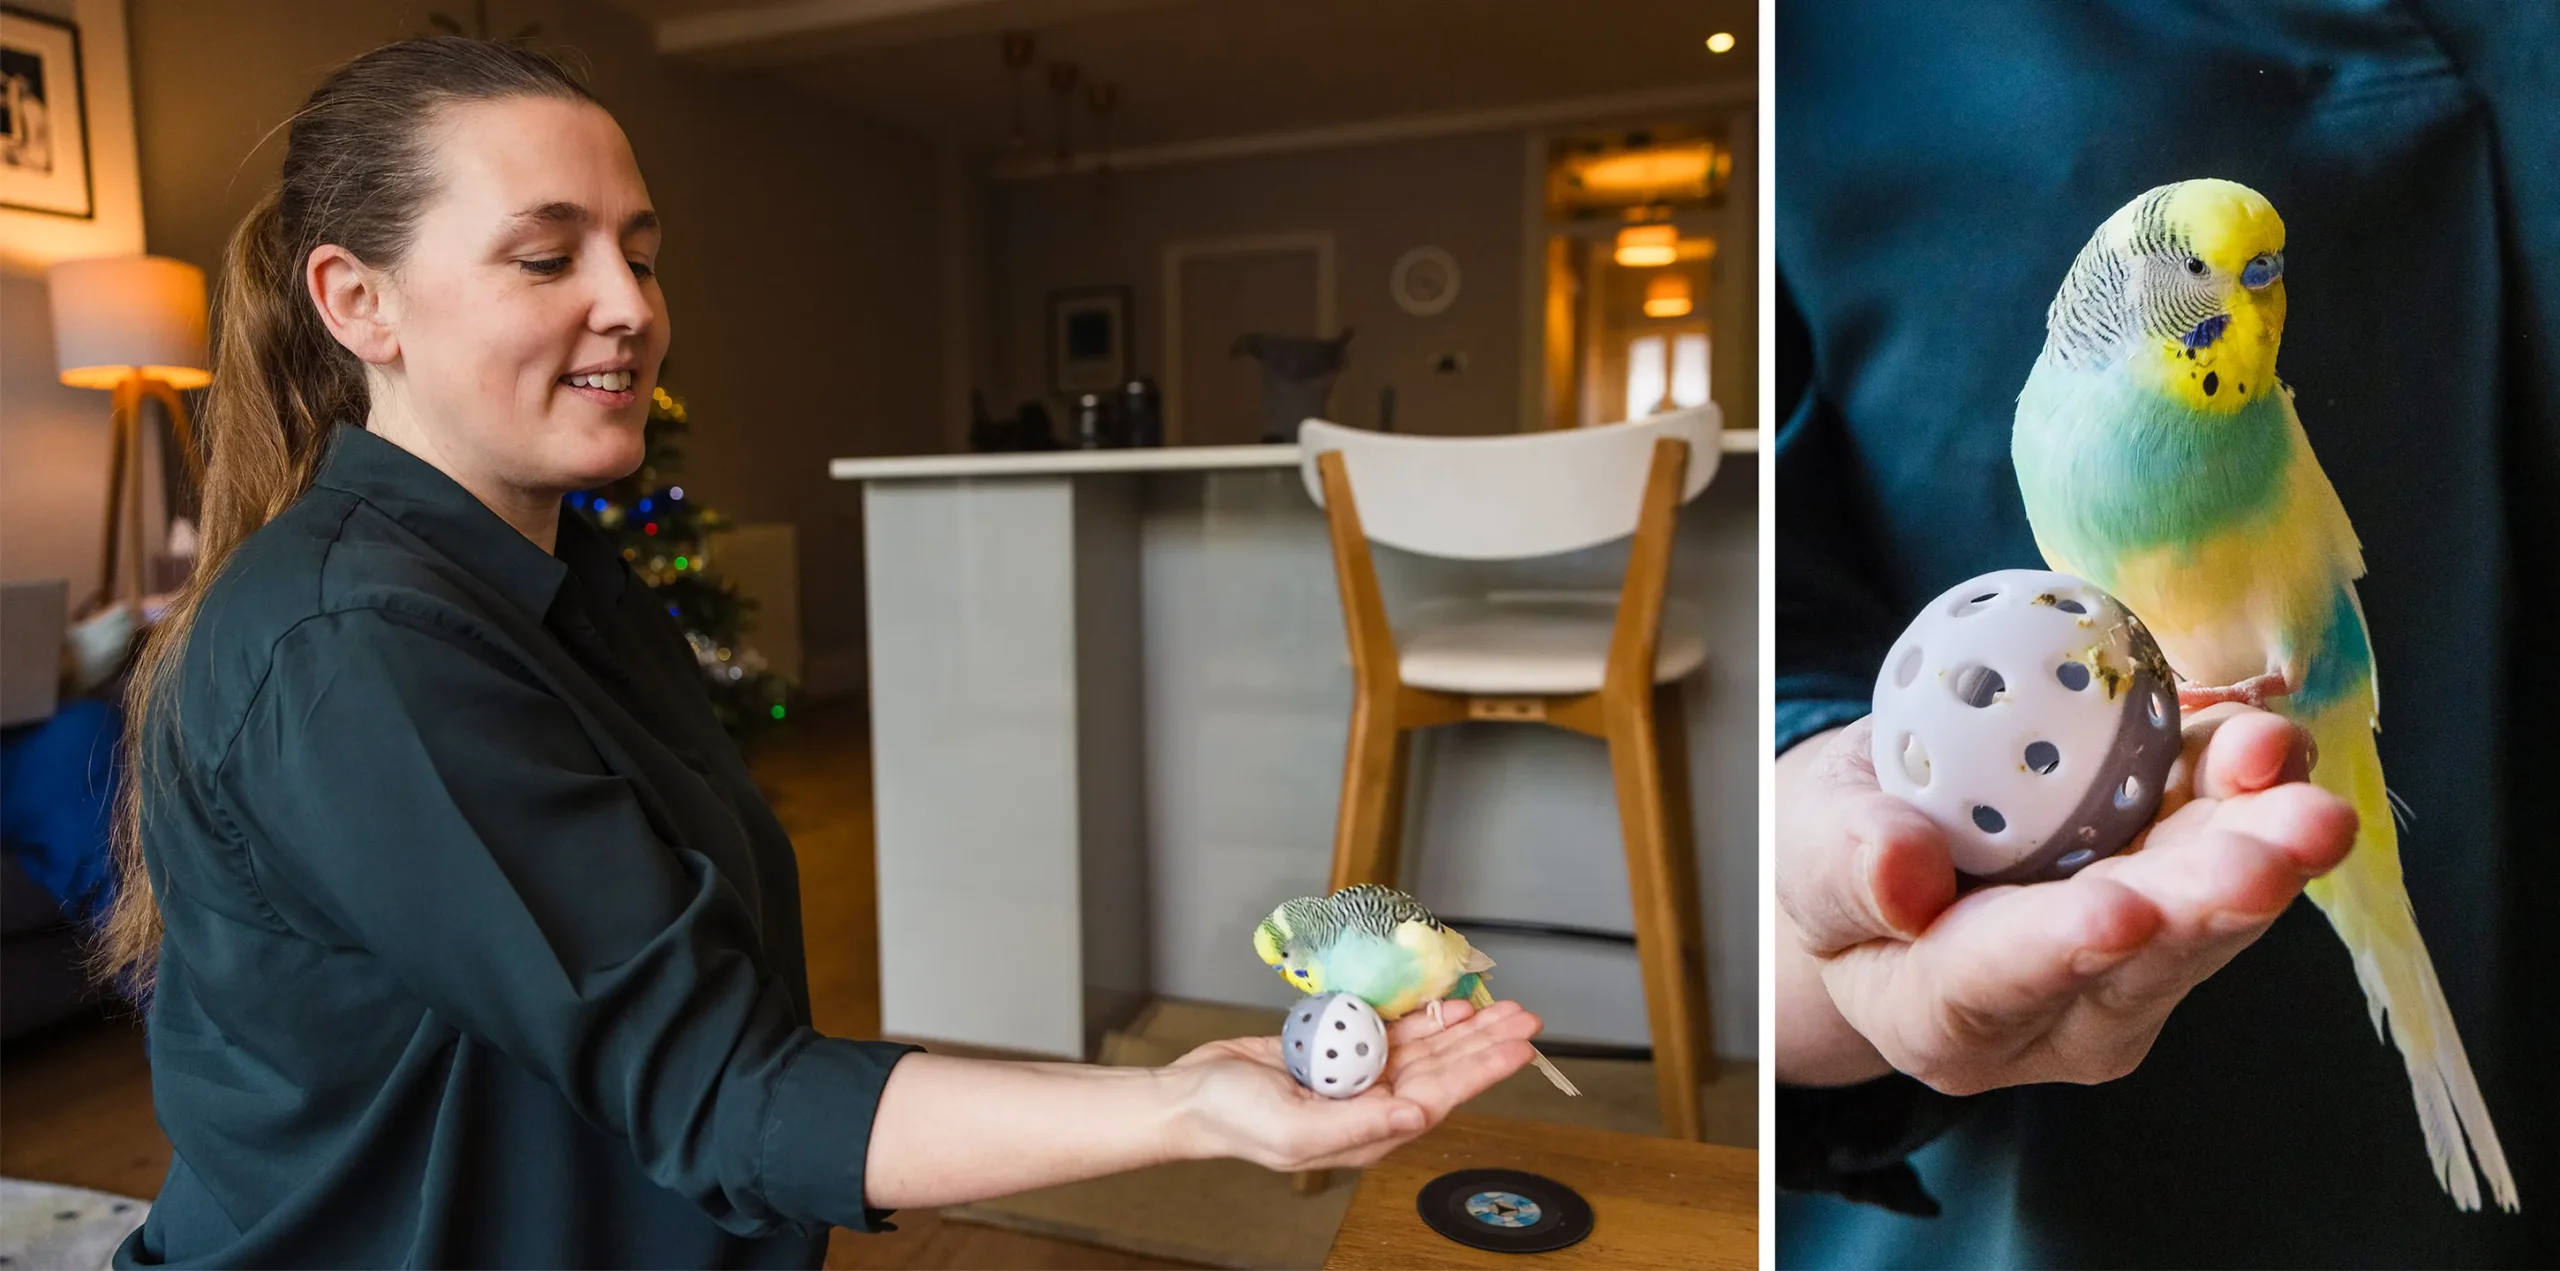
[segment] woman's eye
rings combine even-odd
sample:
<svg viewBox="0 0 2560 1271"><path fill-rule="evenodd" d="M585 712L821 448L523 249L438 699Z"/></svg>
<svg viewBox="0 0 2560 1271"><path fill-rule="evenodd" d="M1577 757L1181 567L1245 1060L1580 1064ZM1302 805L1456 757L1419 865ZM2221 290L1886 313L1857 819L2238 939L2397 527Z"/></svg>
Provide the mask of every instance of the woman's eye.
<svg viewBox="0 0 2560 1271"><path fill-rule="evenodd" d="M2207 272L2207 264L2199 258L2189 257L2185 263L2186 270L2190 275L2201 277Z"/></svg>
<svg viewBox="0 0 2560 1271"><path fill-rule="evenodd" d="M527 272L540 276L554 276L565 270L569 262L569 257L557 257L520 261L519 263Z"/></svg>
<svg viewBox="0 0 2560 1271"><path fill-rule="evenodd" d="M646 280L655 276L654 266L647 262L634 260L629 262L630 267L635 277Z"/></svg>

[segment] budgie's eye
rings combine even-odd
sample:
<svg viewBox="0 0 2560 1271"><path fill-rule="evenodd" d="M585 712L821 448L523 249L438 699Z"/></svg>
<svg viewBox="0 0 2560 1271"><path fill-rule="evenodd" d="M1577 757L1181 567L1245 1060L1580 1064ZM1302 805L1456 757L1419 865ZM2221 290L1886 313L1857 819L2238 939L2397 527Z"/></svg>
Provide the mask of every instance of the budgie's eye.
<svg viewBox="0 0 2560 1271"><path fill-rule="evenodd" d="M2186 271L2192 276L2202 277L2207 271L2207 264L2199 258L2190 256L2185 263Z"/></svg>

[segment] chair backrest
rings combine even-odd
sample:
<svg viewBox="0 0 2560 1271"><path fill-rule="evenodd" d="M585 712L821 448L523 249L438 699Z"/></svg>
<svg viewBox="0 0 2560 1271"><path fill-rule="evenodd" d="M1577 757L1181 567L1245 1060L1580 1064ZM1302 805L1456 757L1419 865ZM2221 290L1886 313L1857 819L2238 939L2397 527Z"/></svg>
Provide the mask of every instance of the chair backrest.
<svg viewBox="0 0 2560 1271"><path fill-rule="evenodd" d="M1365 537L1398 549L1446 559L1514 559L1570 552L1633 534L1657 439L1684 439L1689 447L1681 501L1693 499L1715 474L1721 457L1719 409L1711 403L1640 420L1588 428L1493 436L1433 437L1363 431L1311 418L1299 431L1302 474L1307 490L1320 507L1326 501L1316 461L1324 452L1340 450Z"/></svg>

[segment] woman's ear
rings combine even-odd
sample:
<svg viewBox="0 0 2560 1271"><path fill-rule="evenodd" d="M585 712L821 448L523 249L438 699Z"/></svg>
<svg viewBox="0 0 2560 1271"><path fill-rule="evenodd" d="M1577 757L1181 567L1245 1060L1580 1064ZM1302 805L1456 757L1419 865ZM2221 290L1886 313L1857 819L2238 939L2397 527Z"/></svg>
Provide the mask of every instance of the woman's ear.
<svg viewBox="0 0 2560 1271"><path fill-rule="evenodd" d="M327 244L314 248L306 262L306 288L331 336L367 364L382 365L398 360L399 344L395 325L396 307L387 273L367 265L342 246Z"/></svg>

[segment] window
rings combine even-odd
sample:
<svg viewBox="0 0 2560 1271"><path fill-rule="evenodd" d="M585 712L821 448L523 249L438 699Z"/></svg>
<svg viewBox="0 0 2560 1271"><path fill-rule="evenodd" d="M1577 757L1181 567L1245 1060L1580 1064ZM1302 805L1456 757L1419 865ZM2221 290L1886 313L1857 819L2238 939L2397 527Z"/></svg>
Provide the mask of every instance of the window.
<svg viewBox="0 0 2560 1271"><path fill-rule="evenodd" d="M1638 336L1630 345L1629 351L1624 419L1640 419L1656 413L1665 395L1668 385L1665 339L1659 335Z"/></svg>
<svg viewBox="0 0 2560 1271"><path fill-rule="evenodd" d="M1690 408L1706 404L1709 399L1709 376L1708 337L1703 331L1678 334L1673 345L1669 391L1673 408Z"/></svg>

